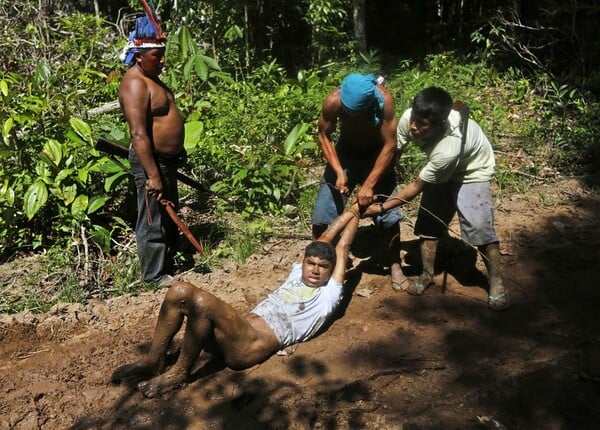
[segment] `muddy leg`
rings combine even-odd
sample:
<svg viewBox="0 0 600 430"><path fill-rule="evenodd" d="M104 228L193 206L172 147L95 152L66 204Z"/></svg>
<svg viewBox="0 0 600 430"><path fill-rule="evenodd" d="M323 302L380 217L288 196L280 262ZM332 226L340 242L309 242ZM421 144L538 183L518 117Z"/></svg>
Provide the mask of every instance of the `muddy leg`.
<svg viewBox="0 0 600 430"><path fill-rule="evenodd" d="M147 355L139 361L129 364L120 367L114 371L111 378L111 382L118 383L124 379L151 376L162 371L165 366L166 355L171 341L181 327L184 316L179 307L177 302L170 298L177 290L178 286L173 286L167 294L160 310L151 347Z"/></svg>
<svg viewBox="0 0 600 430"><path fill-rule="evenodd" d="M500 252L498 243L492 243L486 245L480 246L479 249L482 253L484 258L483 259L487 270L489 282L489 288L488 307L493 310L504 310L511 306L508 291L503 285L500 270Z"/></svg>
<svg viewBox="0 0 600 430"><path fill-rule="evenodd" d="M177 362L166 372L150 380L138 384L138 389L147 397L156 397L180 387L187 382L198 357L204 348L214 351L218 351L213 332L215 322L208 317L213 311L224 315L226 309L221 309L213 304L218 302L211 296L194 287L192 287L179 298L179 305L187 318L187 322Z"/></svg>
<svg viewBox="0 0 600 430"><path fill-rule="evenodd" d="M390 266L391 283L394 291L401 291L405 288L408 281L401 268L400 249L400 222L397 225L384 230L384 235L388 250Z"/></svg>
<svg viewBox="0 0 600 430"><path fill-rule="evenodd" d="M167 372L152 379L138 384L138 388L141 393L147 397L152 398L174 390L182 386L187 382L193 367L200 353L208 343L212 343L212 324L210 320L199 315L195 315L188 319L179 357L177 361Z"/></svg>
<svg viewBox="0 0 600 430"><path fill-rule="evenodd" d="M422 295L427 288L434 283L433 278L436 253L437 251L438 239L421 239L420 248L423 270L422 274L405 290L412 295Z"/></svg>

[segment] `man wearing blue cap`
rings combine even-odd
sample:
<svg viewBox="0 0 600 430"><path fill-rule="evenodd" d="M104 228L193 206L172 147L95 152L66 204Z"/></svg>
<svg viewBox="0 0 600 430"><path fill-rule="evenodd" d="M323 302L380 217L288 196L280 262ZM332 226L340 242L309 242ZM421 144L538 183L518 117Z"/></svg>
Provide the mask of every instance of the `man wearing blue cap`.
<svg viewBox="0 0 600 430"><path fill-rule="evenodd" d="M356 198L361 210L371 204L385 201L384 197L392 194L396 186L395 162L396 152L396 120L393 97L386 88L382 78L377 78L371 74L354 73L345 77L340 86L329 93L323 102L321 114L318 121L318 140L327 163L312 215L313 238L317 238L325 229L343 210L349 195L359 183L360 187L356 193ZM403 217L399 212L393 210L373 216L375 223L383 228L390 257L390 267L393 287L403 285L405 278L400 267L399 244L400 229L399 222ZM338 144L334 144L331 137L336 128L339 119Z"/></svg>
<svg viewBox="0 0 600 430"><path fill-rule="evenodd" d="M147 10L147 15L136 20L136 29L131 33L120 59L130 66L124 76L119 89L119 100L130 130L131 144L129 152L129 159L137 190L137 208L136 239L143 281L152 282L164 287L168 286L174 281L170 273L178 233L177 228L159 202L164 199L177 205L178 201L177 181L176 176L178 162L186 155L183 148L184 138L184 123L175 103L174 94L158 79L164 64L165 38L153 10Z"/></svg>

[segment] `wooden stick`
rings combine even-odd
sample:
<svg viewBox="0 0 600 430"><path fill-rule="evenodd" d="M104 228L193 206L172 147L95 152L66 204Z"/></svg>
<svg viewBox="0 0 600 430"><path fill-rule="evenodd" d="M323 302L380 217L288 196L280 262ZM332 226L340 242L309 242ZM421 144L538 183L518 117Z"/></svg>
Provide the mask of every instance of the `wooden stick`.
<svg viewBox="0 0 600 430"><path fill-rule="evenodd" d="M186 237L189 241L202 256L207 256L203 248L199 242L195 238L191 232L188 228L180 219L177 215L173 207L173 203L165 199L161 199L160 202L165 208L165 209L171 218L175 223L180 230Z"/></svg>

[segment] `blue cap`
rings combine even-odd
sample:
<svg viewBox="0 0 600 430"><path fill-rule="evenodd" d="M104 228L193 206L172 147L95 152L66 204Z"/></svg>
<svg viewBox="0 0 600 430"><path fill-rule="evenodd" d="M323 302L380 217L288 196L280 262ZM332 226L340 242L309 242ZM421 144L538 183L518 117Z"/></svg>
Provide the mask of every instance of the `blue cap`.
<svg viewBox="0 0 600 430"><path fill-rule="evenodd" d="M384 102L382 94L376 89L375 85L377 82L376 77L372 74L365 75L357 73L353 73L345 77L340 87L340 98L344 108L351 113L360 114L372 111L376 114L383 110ZM376 126L380 120L377 114L374 120Z"/></svg>
<svg viewBox="0 0 600 430"><path fill-rule="evenodd" d="M340 87L340 95L341 101L345 108L352 112L361 113L366 112L380 104L383 105L383 98L379 92L375 87L376 79L373 74L362 75L364 74L353 73L344 78Z"/></svg>

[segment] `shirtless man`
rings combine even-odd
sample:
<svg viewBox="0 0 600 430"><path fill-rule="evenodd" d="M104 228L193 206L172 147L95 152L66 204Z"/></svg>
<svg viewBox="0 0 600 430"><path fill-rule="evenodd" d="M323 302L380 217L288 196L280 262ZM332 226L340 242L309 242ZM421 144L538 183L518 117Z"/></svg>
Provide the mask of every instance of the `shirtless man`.
<svg viewBox="0 0 600 430"><path fill-rule="evenodd" d="M318 333L335 311L341 301L349 248L358 226L358 213L356 207L345 212L334 221L318 240L307 245L302 263L294 263L292 270L284 284L272 293L248 314L243 314L213 295L187 282L176 282L168 290L161 307L151 347L147 355L137 362L120 367L112 374L112 382L117 383L124 379L159 375L138 384L138 388L146 397L154 397L177 388L188 380L199 354L203 351L221 357L226 365L233 370L241 370L263 362L276 352L287 346L308 340ZM166 354L172 339L181 328L185 316L187 322L179 356L175 364L164 374ZM334 251L331 241L343 230Z"/></svg>
<svg viewBox="0 0 600 430"><path fill-rule="evenodd" d="M361 209L375 202L383 203L384 198L375 198L375 194L391 195L396 187L395 160L397 119L395 115L394 100L382 80L378 80L372 75L353 73L344 78L340 87L331 91L324 100L318 123L318 140L327 163L312 215L313 238L318 238L325 229L342 211L350 194L357 184L361 184L356 194L357 201ZM393 210L373 216L375 223L383 227L385 238L389 251L392 286L401 285L405 279L400 267L400 230L399 221L404 217L398 212ZM339 119L340 126L338 143L334 145L331 137L335 130Z"/></svg>
<svg viewBox="0 0 600 430"><path fill-rule="evenodd" d="M164 54L166 37L146 17L137 18L136 29L130 36L130 41L125 48L123 61L130 66L124 76L119 89L119 100L130 130L131 142L129 158L137 189L137 206L136 239L143 281L156 283L161 286L168 286L173 282L170 272L178 234L176 226L165 212L159 200L164 199L177 206L178 200L177 179L176 175L178 163L185 158L184 144L184 125L183 120L175 104L174 95L159 79L165 60Z"/></svg>

